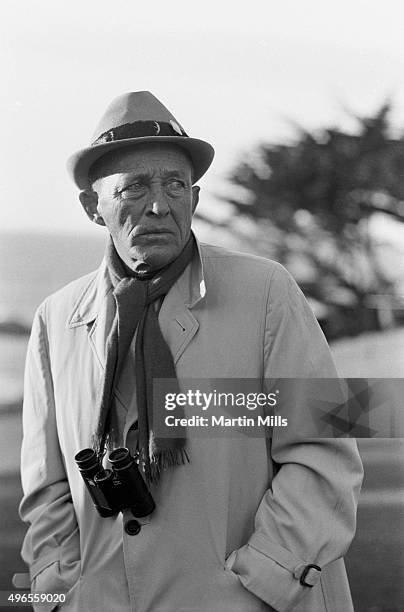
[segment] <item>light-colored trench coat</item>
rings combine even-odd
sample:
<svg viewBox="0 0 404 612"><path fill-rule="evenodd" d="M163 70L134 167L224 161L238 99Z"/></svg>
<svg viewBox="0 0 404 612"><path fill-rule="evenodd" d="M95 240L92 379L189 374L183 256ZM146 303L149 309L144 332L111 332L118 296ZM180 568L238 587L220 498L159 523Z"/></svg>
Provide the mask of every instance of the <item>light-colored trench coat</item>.
<svg viewBox="0 0 404 612"><path fill-rule="evenodd" d="M115 307L104 262L98 271L75 281L47 299L36 313L27 355L23 420L22 477L24 496L19 510L23 520L30 524L21 552L30 569L33 591L69 591L63 610L78 612L197 612L322 611L347 612L353 609L343 559L355 531L356 508L362 477L362 467L354 439L318 439L313 443L297 443L292 428L274 428L271 451L264 437L188 438L190 463L164 472L159 485L151 490L157 507L153 515L141 520L142 530L134 537L123 531L123 515L104 520L96 513L74 461L75 453L89 445L97 418L95 411L106 359L105 346ZM197 243L199 254L167 294L159 312L160 328L173 354L178 378L212 378L332 377L335 371L325 339L299 288L282 266L272 261ZM133 372L129 364L123 375L114 401L125 423L124 440L136 413L133 397ZM306 564L320 565L322 572L311 569L307 578L315 587L301 586L299 579ZM274 461L280 469L274 477Z"/></svg>

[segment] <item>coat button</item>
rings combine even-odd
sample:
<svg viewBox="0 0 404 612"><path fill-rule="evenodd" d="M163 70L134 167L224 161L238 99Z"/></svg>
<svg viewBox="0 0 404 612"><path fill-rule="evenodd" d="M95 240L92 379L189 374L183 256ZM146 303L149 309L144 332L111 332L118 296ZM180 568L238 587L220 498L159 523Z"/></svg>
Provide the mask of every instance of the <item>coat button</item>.
<svg viewBox="0 0 404 612"><path fill-rule="evenodd" d="M124 528L125 532L129 535L136 535L140 532L141 528L141 526L138 521L134 519L131 519L125 522Z"/></svg>

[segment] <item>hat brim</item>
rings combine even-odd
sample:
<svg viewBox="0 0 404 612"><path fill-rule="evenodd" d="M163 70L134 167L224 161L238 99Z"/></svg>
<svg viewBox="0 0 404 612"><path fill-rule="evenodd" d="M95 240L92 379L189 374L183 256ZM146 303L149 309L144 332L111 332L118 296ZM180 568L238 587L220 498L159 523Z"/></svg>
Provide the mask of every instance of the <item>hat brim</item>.
<svg viewBox="0 0 404 612"><path fill-rule="evenodd" d="M70 156L67 162L67 167L68 171L76 185L81 189L85 189L89 187L88 172L95 161L110 151L136 145L140 145L148 143L169 143L181 147L187 152L191 159L194 168L193 183L197 182L205 173L211 165L214 155L214 149L209 143L195 138L175 136L145 136L113 141L91 146L81 150Z"/></svg>

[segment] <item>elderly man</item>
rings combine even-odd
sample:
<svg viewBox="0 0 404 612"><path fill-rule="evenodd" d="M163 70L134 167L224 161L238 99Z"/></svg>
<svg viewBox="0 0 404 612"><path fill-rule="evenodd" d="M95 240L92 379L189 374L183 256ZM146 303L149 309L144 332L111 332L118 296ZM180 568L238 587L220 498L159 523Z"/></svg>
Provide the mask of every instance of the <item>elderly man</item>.
<svg viewBox="0 0 404 612"><path fill-rule="evenodd" d="M164 612L350 611L352 607L343 559L355 531L356 506L362 477L362 467L353 439L301 440L291 428L274 428L272 438L245 436L210 437L186 436L159 437L154 429L153 380L174 378L180 386L185 379L256 379L263 383L276 377L336 377L328 346L305 299L290 275L276 262L199 243L191 231L191 222L200 194L195 182L206 172L214 156L210 144L189 137L171 113L149 92L134 92L115 99L100 122L91 146L74 155L69 162L70 172L81 191L80 200L91 221L106 227L110 237L100 270L75 281L44 301L36 314L27 356L22 459L23 498L19 512L29 526L21 554L30 568L32 591L68 593L64 611ZM74 458L83 449L93 449L106 466L105 451L125 446L135 455L156 507L147 514L126 507L105 517L97 513ZM58 604L48 602L48 611Z"/></svg>

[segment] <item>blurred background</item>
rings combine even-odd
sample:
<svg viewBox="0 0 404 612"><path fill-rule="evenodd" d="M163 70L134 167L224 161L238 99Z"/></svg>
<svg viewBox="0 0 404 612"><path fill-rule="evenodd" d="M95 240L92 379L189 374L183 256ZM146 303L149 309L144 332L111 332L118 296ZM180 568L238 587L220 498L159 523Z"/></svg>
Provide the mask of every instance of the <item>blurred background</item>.
<svg viewBox="0 0 404 612"><path fill-rule="evenodd" d="M96 268L102 256L106 233L86 219L78 201L76 190L65 172L65 160L72 152L87 145L98 120L112 98L124 92L149 89L164 102L190 135L210 141L217 151L211 171L201 180L202 196L193 227L202 240L274 258L284 264L300 284L330 342L341 375L348 377L402 378L404 374L404 46L402 31L404 8L399 0L380 3L358 0L251 1L237 5L206 0L198 5L179 0L138 5L128 0L69 2L3 0L0 9L0 61L3 86L0 95L1 130L0 327L0 590L10 590L12 573L25 570L18 553L25 528L18 519L17 508L21 493L18 469L21 434L21 410L24 357L34 310L47 295L73 279ZM346 559L356 611L395 612L404 610L404 440L379 438L359 441L366 474L358 515L358 532Z"/></svg>

